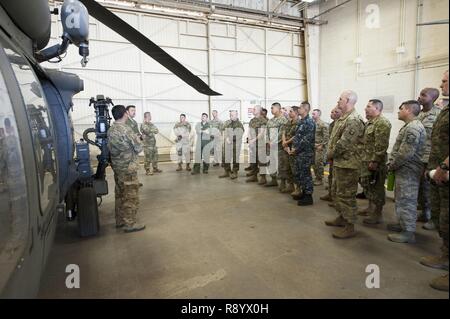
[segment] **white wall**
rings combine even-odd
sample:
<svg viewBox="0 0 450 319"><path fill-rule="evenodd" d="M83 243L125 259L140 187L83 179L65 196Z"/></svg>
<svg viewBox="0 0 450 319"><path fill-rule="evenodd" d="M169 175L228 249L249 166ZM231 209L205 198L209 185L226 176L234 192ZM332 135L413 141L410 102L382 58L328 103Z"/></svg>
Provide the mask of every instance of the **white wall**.
<svg viewBox="0 0 450 319"><path fill-rule="evenodd" d="M418 81L415 86L416 27L417 11L416 0L404 0L403 10L401 0L354 0L319 18L329 21L327 25L320 26L320 106L327 116L336 104L340 92L345 89L354 89L359 95L358 111L362 114L367 101L371 98L381 97L386 105L386 115L392 122L391 147L399 131L403 123L397 120L397 109L402 101L416 98L423 87L439 87L443 72L448 68L449 44L448 39L449 29L448 25L425 26L420 27L419 42L419 64ZM423 0L422 15L421 22L448 19L449 0ZM365 10L371 4L377 5L380 10L379 28L369 29L371 23L369 15ZM328 1L319 7L321 12L344 1ZM396 48L403 45L406 50L404 54L396 54ZM359 55L362 60L359 69L354 62ZM365 23L369 16L369 24Z"/></svg>
<svg viewBox="0 0 450 319"><path fill-rule="evenodd" d="M223 118L228 117L228 110L237 109L242 111L241 115L245 120L248 108L257 103L267 106L276 101L286 104L295 104L306 98L306 81L304 57L303 36L299 33L227 23L185 20L174 18L153 16L142 12L122 11L113 10L122 18L159 45L207 83L209 69L212 88L224 95L212 98L210 103L208 97L198 93L114 32L94 19L90 19L90 60L86 68L81 68L80 62L81 58L76 47L71 47L67 56L58 66L61 70L78 74L84 80L85 91L75 96L73 117L75 129L78 134L93 124L94 116L93 109L88 107L90 97L102 94L113 99L116 104L135 104L138 110L137 121L141 122L145 111L152 111L154 120L163 132L158 138L158 145L170 147L171 129L181 113L186 113L191 124L199 121L202 112L209 113L209 107L219 110ZM61 27L57 17L53 17L52 36L52 43L59 41ZM210 30L208 38L208 22ZM46 66L56 67L47 63Z"/></svg>

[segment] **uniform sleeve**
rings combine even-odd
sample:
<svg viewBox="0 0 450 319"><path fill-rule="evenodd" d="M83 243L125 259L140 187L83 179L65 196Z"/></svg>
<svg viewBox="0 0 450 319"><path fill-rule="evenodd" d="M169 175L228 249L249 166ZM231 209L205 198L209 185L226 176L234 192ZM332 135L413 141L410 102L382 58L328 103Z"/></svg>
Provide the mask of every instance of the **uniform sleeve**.
<svg viewBox="0 0 450 319"><path fill-rule="evenodd" d="M360 138L364 131L364 124L358 119L352 119L345 128L340 138L336 143L334 147L333 154L333 158L342 158L345 153L354 151L355 145L357 145Z"/></svg>
<svg viewBox="0 0 450 319"><path fill-rule="evenodd" d="M293 140L293 145L296 154L312 151L314 149L315 137L315 126L312 122L311 124L306 123L299 125Z"/></svg>
<svg viewBox="0 0 450 319"><path fill-rule="evenodd" d="M140 139L137 135L133 134L129 134L128 136L130 139L130 144L136 154L137 154L141 153L143 149L142 144Z"/></svg>
<svg viewBox="0 0 450 319"><path fill-rule="evenodd" d="M385 155L389 146L389 142L391 129L391 124L383 122L375 127L375 134L376 138L375 140L374 151L369 161L380 163L385 160Z"/></svg>
<svg viewBox="0 0 450 319"><path fill-rule="evenodd" d="M143 135L148 135L146 136L150 135L150 129L148 125L141 124L141 125L140 129Z"/></svg>
<svg viewBox="0 0 450 319"><path fill-rule="evenodd" d="M324 124L323 129L323 135L324 133L323 140L323 144L322 142L323 147L326 147L328 145L329 139L329 129L328 125Z"/></svg>
<svg viewBox="0 0 450 319"><path fill-rule="evenodd" d="M153 124L152 123L149 129L150 133L155 134L159 134L159 129Z"/></svg>
<svg viewBox="0 0 450 319"><path fill-rule="evenodd" d="M416 151L416 147L420 140L420 132L416 129L410 127L406 133L405 131L405 136L400 145L397 151L392 153L389 161L390 169L392 170L396 170L402 166L410 159L413 157Z"/></svg>

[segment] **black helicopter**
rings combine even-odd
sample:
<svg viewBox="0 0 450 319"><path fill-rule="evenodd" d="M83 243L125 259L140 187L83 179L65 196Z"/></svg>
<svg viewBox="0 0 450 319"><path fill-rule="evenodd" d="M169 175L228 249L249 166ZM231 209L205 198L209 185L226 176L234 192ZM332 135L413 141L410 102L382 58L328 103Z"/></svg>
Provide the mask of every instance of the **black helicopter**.
<svg viewBox="0 0 450 319"><path fill-rule="evenodd" d="M37 296L40 280L53 240L59 214L68 214L67 218L77 218L81 237L94 235L99 231L97 199L108 193L105 175L108 158L105 136L110 120L108 107L112 104L111 100L100 95L90 100L95 109L96 127L85 132L85 141L75 142L71 117L73 96L83 90L83 82L77 75L43 68L40 63L54 59L59 59L71 44L78 46L82 65L86 65L89 55L88 20L89 14L128 40L202 94L209 95L220 95L149 39L94 0L65 0L60 10L56 9L51 10L47 0L0 0L0 298L28 298ZM47 48L51 29L51 14L60 14L63 26L62 43ZM96 173L91 173L87 143L95 145L101 149ZM96 133L96 140L89 140L89 133Z"/></svg>

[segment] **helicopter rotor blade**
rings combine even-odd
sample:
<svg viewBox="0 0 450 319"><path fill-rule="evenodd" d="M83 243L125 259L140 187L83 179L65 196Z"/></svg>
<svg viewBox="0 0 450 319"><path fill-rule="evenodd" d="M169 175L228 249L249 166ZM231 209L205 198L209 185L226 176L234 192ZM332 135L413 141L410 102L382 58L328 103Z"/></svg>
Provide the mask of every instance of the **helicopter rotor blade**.
<svg viewBox="0 0 450 319"><path fill-rule="evenodd" d="M221 94L212 90L205 82L195 75L156 44L130 25L106 8L94 0L79 0L85 5L88 10L89 14L102 23L113 30L133 44L162 65L186 83L195 89L200 93L210 96L216 96Z"/></svg>

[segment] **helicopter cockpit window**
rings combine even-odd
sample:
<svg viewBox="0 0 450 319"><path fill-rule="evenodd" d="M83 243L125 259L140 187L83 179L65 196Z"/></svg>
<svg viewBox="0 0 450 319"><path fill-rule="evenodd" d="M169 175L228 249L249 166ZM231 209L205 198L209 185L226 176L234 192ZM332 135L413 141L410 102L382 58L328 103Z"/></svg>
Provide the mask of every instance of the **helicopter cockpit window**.
<svg viewBox="0 0 450 319"><path fill-rule="evenodd" d="M19 85L27 109L28 117L33 137L33 143L39 177L40 203L42 212L45 212L53 196L55 196L57 182L56 175L56 167L53 131L51 122L42 89L33 71L25 59L9 48L4 48L9 59Z"/></svg>
<svg viewBox="0 0 450 319"><path fill-rule="evenodd" d="M12 106L2 73L0 71L0 292L23 254L25 247L28 230L28 212L26 196L27 193L24 172L23 160L18 132L15 118Z"/></svg>

